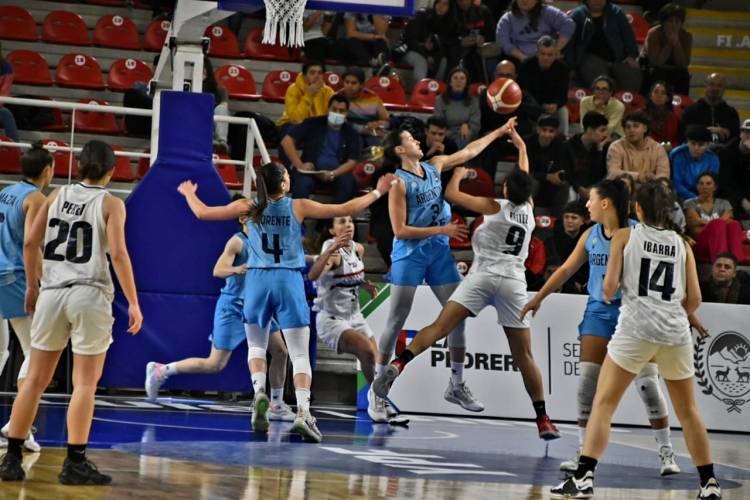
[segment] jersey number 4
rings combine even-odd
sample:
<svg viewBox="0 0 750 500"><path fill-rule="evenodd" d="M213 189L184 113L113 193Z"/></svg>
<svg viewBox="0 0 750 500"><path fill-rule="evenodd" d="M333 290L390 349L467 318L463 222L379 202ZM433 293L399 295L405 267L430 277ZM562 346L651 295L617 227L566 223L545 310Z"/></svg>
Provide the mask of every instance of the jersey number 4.
<svg viewBox="0 0 750 500"><path fill-rule="evenodd" d="M66 261L77 264L85 263L90 260L92 255L93 233L92 227L87 221L76 221L71 225L66 221L56 218L51 218L48 224L49 228L59 227L57 236L46 244L44 250L44 259L55 261ZM58 247L67 242L64 255L57 253Z"/></svg>
<svg viewBox="0 0 750 500"><path fill-rule="evenodd" d="M639 296L648 296L650 291L661 293L661 299L665 301L670 301L673 293L677 290L674 286L674 264L666 262L658 261L654 270L651 272L652 259L642 258L641 263L639 282Z"/></svg>
<svg viewBox="0 0 750 500"><path fill-rule="evenodd" d="M273 255L275 263L280 263L283 252L280 245L280 239L279 234L272 234L273 247L270 247L269 244L268 235L265 233L261 233L262 243L262 248L265 253Z"/></svg>

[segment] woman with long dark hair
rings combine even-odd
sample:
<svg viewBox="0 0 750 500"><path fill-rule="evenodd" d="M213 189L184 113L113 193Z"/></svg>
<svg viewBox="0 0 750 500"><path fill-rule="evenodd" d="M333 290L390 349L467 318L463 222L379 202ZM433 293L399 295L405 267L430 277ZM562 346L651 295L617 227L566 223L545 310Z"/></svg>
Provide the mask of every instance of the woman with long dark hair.
<svg viewBox="0 0 750 500"><path fill-rule="evenodd" d="M448 88L436 101L433 115L444 119L448 126L448 137L454 140L460 148L472 141L478 136L481 124L480 108L478 99L469 93L469 75L463 67L456 67L450 71L447 78Z"/></svg>
<svg viewBox="0 0 750 500"><path fill-rule="evenodd" d="M657 81L652 84L647 97L646 107L644 111L649 118L650 122L648 135L659 143L668 143L667 151L679 145L679 126L680 116L673 106L673 98L674 94L670 85L663 81Z"/></svg>

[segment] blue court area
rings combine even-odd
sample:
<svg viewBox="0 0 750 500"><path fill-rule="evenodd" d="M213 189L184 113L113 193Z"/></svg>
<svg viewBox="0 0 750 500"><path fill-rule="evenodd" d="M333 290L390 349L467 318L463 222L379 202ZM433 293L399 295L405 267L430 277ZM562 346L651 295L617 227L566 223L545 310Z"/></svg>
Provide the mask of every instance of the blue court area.
<svg viewBox="0 0 750 500"><path fill-rule="evenodd" d="M303 443L298 436L290 434L291 423L273 422L267 435L251 431L249 404L228 404L205 400L162 399L152 404L141 399L99 397L89 444L93 448L108 449L140 457L147 456L188 462L197 468L220 465L356 475L515 485L546 486L555 484L563 477L558 468L559 463L573 454L577 444L575 427L562 424L563 438L547 443L538 439L534 422L471 418L410 415L409 428L371 423L366 413L344 408L313 408L325 440L319 445ZM664 479L658 476L658 460L648 429L614 429L611 444L597 472L597 488L616 488L623 493L631 489L659 491L678 490L693 491L698 480L688 456L678 452L677 462L684 472ZM37 439L46 449L65 446L65 405L68 398L46 396L36 421ZM750 468L741 460L716 466L725 491L734 490L738 498L749 497ZM712 443L730 442L741 456L750 441L750 435L712 435ZM8 421L12 399L9 395L2 398L2 420ZM674 432L675 442L681 441L681 433Z"/></svg>

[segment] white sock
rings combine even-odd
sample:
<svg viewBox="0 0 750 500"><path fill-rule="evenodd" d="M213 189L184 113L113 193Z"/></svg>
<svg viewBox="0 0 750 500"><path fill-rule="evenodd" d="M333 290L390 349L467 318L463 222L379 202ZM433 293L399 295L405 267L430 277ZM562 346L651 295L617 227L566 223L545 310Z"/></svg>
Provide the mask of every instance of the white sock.
<svg viewBox="0 0 750 500"><path fill-rule="evenodd" d="M451 362L451 380L455 386L455 384L460 384L463 380L463 375L464 363Z"/></svg>
<svg viewBox="0 0 750 500"><path fill-rule="evenodd" d="M376 363L375 366L375 376L376 378L381 375L386 365L378 363Z"/></svg>
<svg viewBox="0 0 750 500"><path fill-rule="evenodd" d="M178 373L177 371L176 362L173 362L166 364L164 370L164 377L166 378L172 375L174 375Z"/></svg>
<svg viewBox="0 0 750 500"><path fill-rule="evenodd" d="M266 372L256 372L251 375L254 392L257 394L262 392L265 393L266 383Z"/></svg>
<svg viewBox="0 0 750 500"><path fill-rule="evenodd" d="M282 387L280 388L271 388L271 398L272 404L277 405L283 403L283 396L284 388Z"/></svg>
<svg viewBox="0 0 750 500"><path fill-rule="evenodd" d="M305 413L309 412L310 400L310 389L296 389L295 392L298 411Z"/></svg>
<svg viewBox="0 0 750 500"><path fill-rule="evenodd" d="M662 429L654 429L654 435L657 442L660 448L664 446L672 447L670 436L670 429L671 428L667 427Z"/></svg>
<svg viewBox="0 0 750 500"><path fill-rule="evenodd" d="M579 425L578 429L578 433L579 447L583 447L584 440L585 434L585 427L580 427Z"/></svg>

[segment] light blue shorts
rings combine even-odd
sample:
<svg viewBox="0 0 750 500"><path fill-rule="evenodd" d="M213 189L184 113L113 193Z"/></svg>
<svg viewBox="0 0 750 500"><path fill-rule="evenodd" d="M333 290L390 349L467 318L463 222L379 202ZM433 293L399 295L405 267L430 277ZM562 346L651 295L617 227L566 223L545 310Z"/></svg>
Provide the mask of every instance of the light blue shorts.
<svg viewBox="0 0 750 500"><path fill-rule="evenodd" d="M621 300L614 301L610 304L595 300L588 300L583 319L578 327L580 336L588 335L609 338L613 336L619 317Z"/></svg>
<svg viewBox="0 0 750 500"><path fill-rule="evenodd" d="M263 328L275 319L282 330L307 326L310 324L310 311L306 300L303 277L299 270L283 269L254 269L248 269L245 278L246 282L253 285L245 287L244 305L244 322L248 324L257 324Z"/></svg>
<svg viewBox="0 0 750 500"><path fill-rule="evenodd" d="M26 284L25 272L12 272L7 274L0 276L0 317L6 319L27 316L24 307Z"/></svg>
<svg viewBox="0 0 750 500"><path fill-rule="evenodd" d="M242 298L225 294L221 294L217 302L214 314L213 332L209 338L216 349L233 351L246 337L243 320L243 302ZM276 321L272 318L271 322L270 331L272 333L280 330Z"/></svg>
<svg viewBox="0 0 750 500"><path fill-rule="evenodd" d="M410 286L418 286L425 282L431 286L437 286L460 282L461 278L456 266L455 260L448 246L440 242L423 244L411 252L408 256L392 262L391 270L384 278L393 285Z"/></svg>

